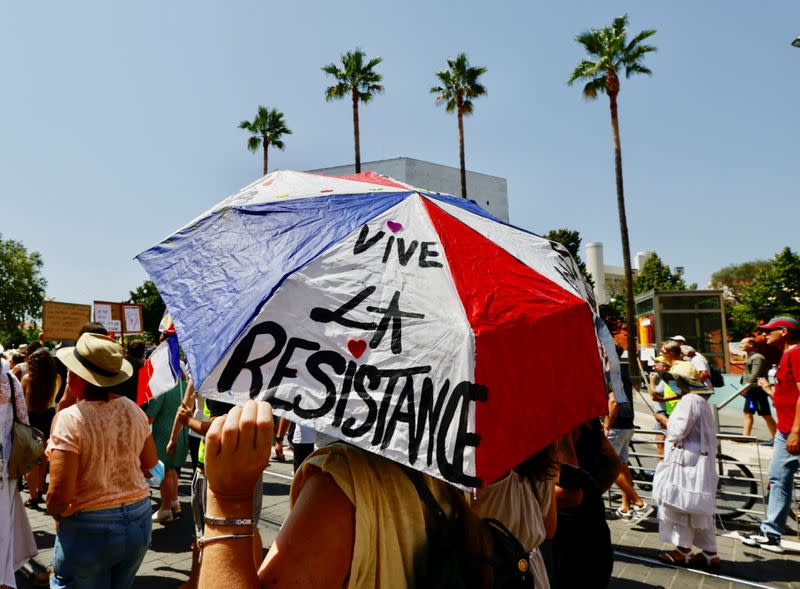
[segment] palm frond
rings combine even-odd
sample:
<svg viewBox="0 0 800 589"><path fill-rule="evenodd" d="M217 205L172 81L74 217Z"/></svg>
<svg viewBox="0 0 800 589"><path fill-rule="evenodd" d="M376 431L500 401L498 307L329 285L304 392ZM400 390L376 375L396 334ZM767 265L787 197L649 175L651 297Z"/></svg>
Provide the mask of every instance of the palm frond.
<svg viewBox="0 0 800 589"><path fill-rule="evenodd" d="M594 30L585 31L577 35L575 39L577 42L584 46L585 50L591 55L599 55L603 49L603 45L599 31L592 29Z"/></svg>
<svg viewBox="0 0 800 589"><path fill-rule="evenodd" d="M639 62L646 54L656 51L656 46L643 44L645 40L653 36L656 31L651 29L641 31L627 42L628 14L615 18L610 27L585 31L575 38L595 60L584 59L574 68L566 84L572 85L579 80L586 81L582 94L588 101L596 98L598 94L606 92L605 78L608 71L621 72L624 68L627 78L636 73L651 74L651 70Z"/></svg>
<svg viewBox="0 0 800 589"><path fill-rule="evenodd" d="M573 71L567 82L568 85L573 85L578 80L593 78L600 72L600 63L588 60L582 60Z"/></svg>
<svg viewBox="0 0 800 589"><path fill-rule="evenodd" d="M639 74L652 75L652 71L648 68L637 63L627 66L625 72L626 78L630 78L632 74L637 73Z"/></svg>
<svg viewBox="0 0 800 589"><path fill-rule="evenodd" d="M650 37L654 35L657 31L654 29L646 29L634 36L625 48L626 53L630 52L634 47L638 46L641 42Z"/></svg>
<svg viewBox="0 0 800 589"><path fill-rule="evenodd" d="M324 96L326 101L330 101L336 99L342 98L349 94L350 90L348 85L344 83L340 83L333 86L326 88Z"/></svg>
<svg viewBox="0 0 800 589"><path fill-rule="evenodd" d="M605 81L605 76L601 76L590 81L584 86L582 93L583 97L588 101L596 99L599 94L606 92Z"/></svg>
<svg viewBox="0 0 800 589"><path fill-rule="evenodd" d="M471 113L473 108L471 99L485 95L487 91L486 87L479 81L480 77L488 71L487 67L479 66L471 66L465 53L461 53L454 57L448 58L448 69L442 70L435 73L441 85L430 88L431 93L436 94L435 101L437 105L445 103L447 113L457 111L459 102L461 102L462 113Z"/></svg>
<svg viewBox="0 0 800 589"><path fill-rule="evenodd" d="M261 137L257 136L258 135L253 135L248 138L248 142L247 147L252 152L257 152L261 145Z"/></svg>

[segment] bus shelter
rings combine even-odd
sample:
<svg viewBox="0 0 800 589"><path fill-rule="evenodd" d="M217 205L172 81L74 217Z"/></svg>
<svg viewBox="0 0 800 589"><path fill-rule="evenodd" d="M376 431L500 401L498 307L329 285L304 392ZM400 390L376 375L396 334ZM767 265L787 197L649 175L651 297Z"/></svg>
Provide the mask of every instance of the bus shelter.
<svg viewBox="0 0 800 589"><path fill-rule="evenodd" d="M651 290L635 296L635 317L642 361L645 361L658 354L658 347L661 342L677 335L683 336L686 340L686 344L693 347L723 371L727 371L729 361L725 317L724 301L721 290L702 290L656 291Z"/></svg>

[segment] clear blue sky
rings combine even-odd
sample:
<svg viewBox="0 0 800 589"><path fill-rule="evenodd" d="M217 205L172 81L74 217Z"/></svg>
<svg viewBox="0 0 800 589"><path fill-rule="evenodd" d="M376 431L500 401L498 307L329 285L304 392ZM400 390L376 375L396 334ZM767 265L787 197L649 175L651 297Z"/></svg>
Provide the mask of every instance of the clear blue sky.
<svg viewBox="0 0 800 589"><path fill-rule="evenodd" d="M261 174L261 158L245 150L246 137L236 124L253 116L259 103L280 108L293 132L285 152L271 153L271 167L303 170L353 161L350 104L323 102L326 80L319 68L355 46L382 57L385 93L362 110L362 160L407 156L457 166L456 119L435 106L428 90L447 57L465 50L474 64L487 66L488 96L477 101L474 116L466 121L467 166L471 169L508 178L511 222L539 233L562 226L579 230L585 242L604 241L607 263L621 264L607 98L588 104L564 82L583 54L573 37L585 28L608 25L613 17L629 11L633 33L653 26L659 52L646 60L655 75L622 81L620 108L624 167L632 250L656 250L668 264L685 266L687 279L704 286L712 272L727 264L771 256L784 246L800 247L800 50L788 45L800 32L800 5L794 0L752 3L721 1L624 2L595 0L552 2L375 2L149 1L137 2L17 2L6 6L0 26L0 157L1 233L44 255L48 297L67 302L122 299L147 277L132 257Z"/></svg>

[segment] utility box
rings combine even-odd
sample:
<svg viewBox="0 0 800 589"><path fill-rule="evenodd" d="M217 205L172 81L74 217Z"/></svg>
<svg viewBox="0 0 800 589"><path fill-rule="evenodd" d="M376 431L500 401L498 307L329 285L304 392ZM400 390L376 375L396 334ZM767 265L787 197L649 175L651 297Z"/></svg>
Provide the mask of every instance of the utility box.
<svg viewBox="0 0 800 589"><path fill-rule="evenodd" d="M656 291L652 290L635 296L635 318L641 357L643 361L658 355L660 343L678 334L686 339L686 344L693 347L723 371L727 371L729 363L724 302L722 290L702 290Z"/></svg>

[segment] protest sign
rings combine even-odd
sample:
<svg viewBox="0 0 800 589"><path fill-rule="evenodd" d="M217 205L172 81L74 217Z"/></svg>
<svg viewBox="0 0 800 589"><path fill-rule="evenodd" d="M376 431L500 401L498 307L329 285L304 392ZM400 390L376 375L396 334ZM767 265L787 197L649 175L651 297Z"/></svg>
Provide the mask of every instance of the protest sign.
<svg viewBox="0 0 800 589"><path fill-rule="evenodd" d="M91 305L75 304L52 301L45 301L43 305L43 330L47 341L59 340L77 340L81 327L91 319Z"/></svg>
<svg viewBox="0 0 800 589"><path fill-rule="evenodd" d="M94 321L102 324L109 332L128 335L133 334L138 334L143 332L142 321L142 312L141 305L131 303L127 303L103 301L94 301Z"/></svg>

